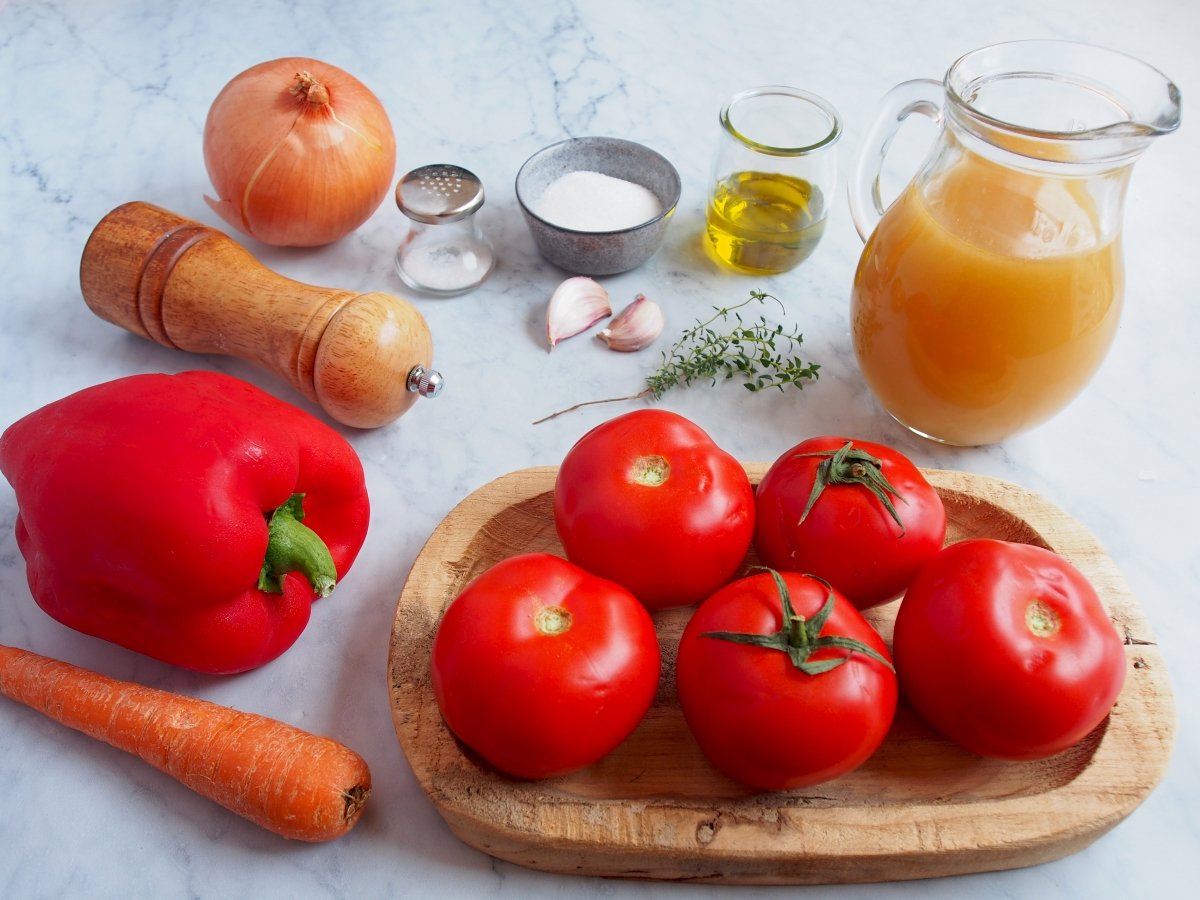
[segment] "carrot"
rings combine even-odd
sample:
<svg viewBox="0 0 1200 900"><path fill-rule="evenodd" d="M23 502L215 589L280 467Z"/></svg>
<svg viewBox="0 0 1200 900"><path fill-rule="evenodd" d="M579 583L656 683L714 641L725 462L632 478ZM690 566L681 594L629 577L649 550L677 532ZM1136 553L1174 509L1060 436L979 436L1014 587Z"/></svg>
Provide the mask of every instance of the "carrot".
<svg viewBox="0 0 1200 900"><path fill-rule="evenodd" d="M123 681L19 649L0 645L0 692L69 727L135 755L204 796L259 825L287 838L314 843L343 836L357 821L370 792L370 771L360 755L331 739L309 733L279 721L192 698Z"/></svg>

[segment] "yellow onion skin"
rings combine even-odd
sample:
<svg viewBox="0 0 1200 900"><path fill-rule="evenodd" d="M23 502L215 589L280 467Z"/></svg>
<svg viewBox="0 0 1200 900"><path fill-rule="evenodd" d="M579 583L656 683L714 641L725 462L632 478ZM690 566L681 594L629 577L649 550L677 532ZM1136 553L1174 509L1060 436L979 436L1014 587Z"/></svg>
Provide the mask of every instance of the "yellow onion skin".
<svg viewBox="0 0 1200 900"><path fill-rule="evenodd" d="M317 247L337 240L358 228L377 210L390 189L396 162L396 144L390 121L379 99L361 82L338 67L309 58L293 57L263 62L235 76L214 99L205 124L203 148L206 167L218 198L204 198L228 224L264 243L277 246ZM304 72L325 89L328 102L310 102L305 91L294 89ZM309 93L320 99L319 89Z"/></svg>

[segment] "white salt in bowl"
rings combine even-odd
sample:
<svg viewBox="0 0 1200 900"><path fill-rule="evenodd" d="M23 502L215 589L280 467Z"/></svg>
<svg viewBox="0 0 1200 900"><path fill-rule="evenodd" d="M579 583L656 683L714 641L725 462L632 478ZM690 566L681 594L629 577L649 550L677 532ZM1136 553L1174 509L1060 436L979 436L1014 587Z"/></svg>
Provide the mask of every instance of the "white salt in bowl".
<svg viewBox="0 0 1200 900"><path fill-rule="evenodd" d="M529 230L542 257L560 268L577 275L610 275L631 270L648 260L659 248L680 197L681 185L677 170L667 159L645 146L628 140L604 137L584 137L565 140L538 151L523 164L516 177L516 195Z"/></svg>

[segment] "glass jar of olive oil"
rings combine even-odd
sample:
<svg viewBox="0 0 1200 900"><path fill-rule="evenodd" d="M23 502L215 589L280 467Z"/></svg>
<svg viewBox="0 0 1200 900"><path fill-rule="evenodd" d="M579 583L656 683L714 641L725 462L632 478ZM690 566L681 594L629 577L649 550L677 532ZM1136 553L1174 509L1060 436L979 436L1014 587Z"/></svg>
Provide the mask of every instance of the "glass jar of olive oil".
<svg viewBox="0 0 1200 900"><path fill-rule="evenodd" d="M826 199L834 190L837 178L836 144L842 131L837 111L825 100L808 92L777 85L750 89L734 96L720 113L721 133L713 164L706 216L705 244L710 255L724 267L747 274L777 274L794 268L810 256L823 235L828 208Z"/></svg>

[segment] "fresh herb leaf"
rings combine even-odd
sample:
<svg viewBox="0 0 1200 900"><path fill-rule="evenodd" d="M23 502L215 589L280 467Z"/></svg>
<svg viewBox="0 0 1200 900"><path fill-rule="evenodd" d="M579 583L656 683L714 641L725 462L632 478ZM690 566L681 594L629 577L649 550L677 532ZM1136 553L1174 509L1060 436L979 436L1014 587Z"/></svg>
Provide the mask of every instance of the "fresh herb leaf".
<svg viewBox="0 0 1200 900"><path fill-rule="evenodd" d="M670 389L708 379L713 386L719 381L740 378L745 389L752 393L773 387L783 391L789 384L802 390L806 382L818 380L820 365L814 362L805 363L797 353L804 337L798 329L785 330L782 325L770 323L761 315L748 324L739 311L752 304L773 300L783 309L783 304L775 296L753 289L748 299L728 307L713 307L714 315L703 321L698 320L662 356L662 361L657 370L646 379L646 388L632 395L583 402L537 420L536 424L582 407L602 403L649 398L657 400Z"/></svg>
<svg viewBox="0 0 1200 900"><path fill-rule="evenodd" d="M804 341L800 330L784 330L783 325L772 325L762 315L748 325L738 311L753 303L763 303L769 299L783 306L777 297L755 289L747 300L726 308L714 307L715 315L704 321L699 321L684 333L672 348L662 354L662 362L657 371L647 378L647 389L642 395L660 399L663 393L676 386L688 386L699 380L709 380L714 386L718 381L741 377L745 388L752 393L773 387L783 391L788 384L803 389L805 382L819 378L819 363L804 363L795 352ZM718 330L712 326L718 323L729 325L732 318L732 327Z"/></svg>

